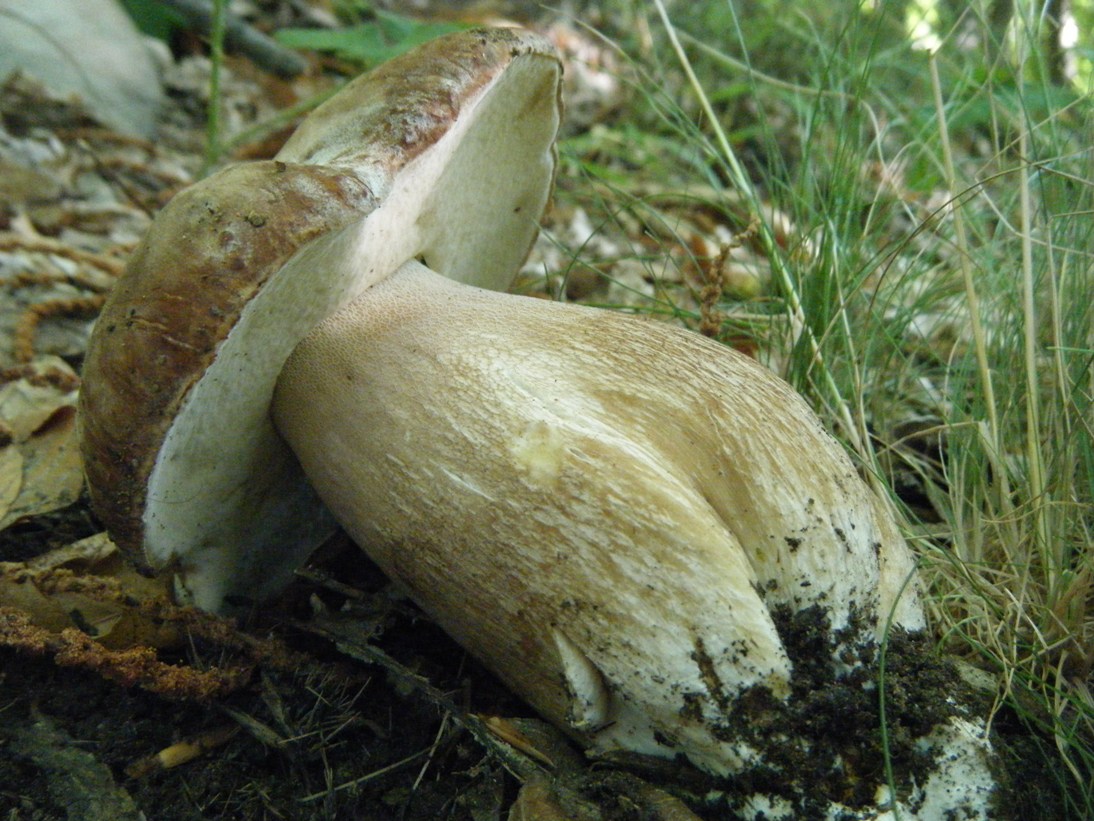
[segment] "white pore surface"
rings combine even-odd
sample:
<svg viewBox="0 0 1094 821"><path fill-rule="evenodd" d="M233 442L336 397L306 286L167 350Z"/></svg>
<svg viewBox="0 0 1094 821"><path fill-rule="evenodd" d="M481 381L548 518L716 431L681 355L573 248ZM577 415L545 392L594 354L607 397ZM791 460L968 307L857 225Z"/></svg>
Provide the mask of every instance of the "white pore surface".
<svg viewBox="0 0 1094 821"><path fill-rule="evenodd" d="M146 554L154 567L178 564L180 591L201 608L219 610L231 595L257 600L278 590L333 527L300 471L299 464L273 428L268 411L274 384L286 358L303 336L321 320L414 257L423 256L443 273L492 288L506 287L536 234L536 223L546 203L554 167L553 142L557 127L556 98L544 99L544 88L554 89L555 75L545 78L545 60L518 56L499 79L466 104L449 132L399 173L387 191L381 187L382 176L365 156L346 169L374 186L382 205L360 221L310 244L270 279L243 312L201 381L192 388L165 440L150 478L144 522ZM529 113L519 122L512 118L521 110Z"/></svg>

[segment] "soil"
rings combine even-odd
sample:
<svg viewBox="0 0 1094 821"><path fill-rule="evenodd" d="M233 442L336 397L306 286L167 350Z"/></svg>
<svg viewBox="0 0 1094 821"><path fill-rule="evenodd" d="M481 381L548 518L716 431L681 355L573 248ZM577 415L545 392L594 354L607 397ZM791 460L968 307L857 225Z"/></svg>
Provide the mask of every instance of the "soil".
<svg viewBox="0 0 1094 821"><path fill-rule="evenodd" d="M289 625L308 612L308 597L324 598L340 609L345 599L302 582L288 596L282 608L257 616L243 634L282 641L288 659L268 659L254 667L243 688L207 701L179 700L115 683L90 670L62 665L58 659L0 649L0 701L6 708L0 715L0 815L24 819L139 817L169 820L219 818L311 818L414 819L494 817L513 796L517 783L504 775L503 768L429 700L379 671L352 662L328 645ZM483 710L505 714L520 713L520 705L446 637L409 608L387 596L383 578L370 570L357 594L388 602L383 644L399 648L403 667L424 676L462 710ZM195 636L182 653L160 653L161 661L201 669L251 663L244 652ZM205 755L168 769L150 759L181 741L213 739ZM0 535L0 558L26 557L27 532L38 532L30 524ZM105 768L108 780L80 786L87 768ZM69 509L66 522L77 529L87 510ZM122 812L127 801L103 802L105 794L126 795L133 812ZM482 816L478 806L493 806L493 815ZM355 786L331 789L361 779Z"/></svg>
<svg viewBox="0 0 1094 821"><path fill-rule="evenodd" d="M159 652L160 661L199 670L242 670L230 692L203 699L151 693L49 654L0 648L0 815L12 819L297 819L502 819L519 799L527 818L641 819L652 818L733 819L742 798L756 791L780 793L772 779L791 772L851 806L867 806L882 775L876 690L876 663L843 680L812 660L823 656L828 627L815 612L776 614L797 670L792 711L763 703L763 693L752 694L750 733L757 744L778 736L787 723L809 738L813 754L802 757L802 746L767 743L772 768L747 772L730 783L719 783L679 763L642 760L588 761L391 588L375 566L341 541L295 584L279 605L224 633L198 629L181 650ZM913 743L949 712L946 696L961 692L964 704L977 701L951 664L938 659L926 637L896 632L886 651L887 714L894 769L900 777L928 766ZM1010 713L1001 712L994 723L1007 793L999 802L999 818L1060 819L1070 817L1045 763L1051 746ZM0 561L17 560L98 530L94 518L82 503L0 532ZM529 813L520 784L548 780L551 812ZM826 802L819 797L796 806L797 818L818 818ZM497 722L512 745L485 731L484 716L504 716ZM172 757L185 757L181 741L200 754L173 767ZM252 648L274 643L279 651L258 653Z"/></svg>

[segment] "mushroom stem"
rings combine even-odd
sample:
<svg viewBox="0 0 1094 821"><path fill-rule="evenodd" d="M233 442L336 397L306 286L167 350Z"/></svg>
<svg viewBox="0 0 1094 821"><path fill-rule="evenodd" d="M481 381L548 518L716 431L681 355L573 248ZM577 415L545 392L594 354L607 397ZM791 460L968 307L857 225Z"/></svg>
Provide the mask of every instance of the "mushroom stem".
<svg viewBox="0 0 1094 821"><path fill-rule="evenodd" d="M728 773L754 761L756 751L730 728L745 702L778 704L791 694L793 667L785 645L785 617L815 610L827 663L838 677L872 655L875 641L891 611L897 624L920 629L923 619L914 585L898 594L913 568L910 554L884 510L861 481L848 458L793 389L754 361L692 333L603 311L486 291L455 283L412 261L316 328L294 351L278 378L273 417L321 497L357 543L456 639L548 718L592 747L670 756L680 751L711 773Z"/></svg>

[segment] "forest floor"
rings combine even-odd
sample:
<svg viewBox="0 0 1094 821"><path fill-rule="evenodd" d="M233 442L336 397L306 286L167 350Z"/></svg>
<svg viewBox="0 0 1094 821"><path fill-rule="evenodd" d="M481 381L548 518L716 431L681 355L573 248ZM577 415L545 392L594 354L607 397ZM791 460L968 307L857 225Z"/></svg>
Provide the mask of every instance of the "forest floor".
<svg viewBox="0 0 1094 821"><path fill-rule="evenodd" d="M591 760L542 720L423 615L342 535L326 544L278 602L235 622L172 605L163 583L133 573L104 535L86 500L75 444L74 399L89 326L113 280L159 206L200 173L205 112L198 89L208 76L208 60L197 51L177 64L160 140L151 142L111 132L76 105L52 99L32 83L12 82L0 89L3 138L0 142L0 251L4 256L0 321L0 469L0 818L23 819L327 819L665 819L730 819L733 788L674 762ZM228 58L226 102L236 132L301 98L301 87L270 77L241 58ZM996 731L1014 741L1004 754L1025 768L1024 782L1013 782L1012 818L1063 818L1054 792L1029 790L1028 784L1052 782L1028 750L1042 743L1004 710L996 716ZM561 269L560 259L613 243L610 231L627 231L618 221L593 239L576 194L555 207L528 270ZM960 679L923 645L897 643L890 660L894 686L914 680L921 702L906 705L908 716L943 700ZM618 103L575 88L569 134L580 133ZM270 156L286 131L235 148L233 160ZM848 704L831 698L831 715L814 717L830 733L847 734ZM714 232L699 206L689 217L692 247ZM586 297L599 287L575 270L565 286L570 297ZM575 28L561 39L595 53L596 45ZM702 300L697 287L681 289L698 313ZM599 292L598 301L619 302L615 295ZM620 247L645 240L619 237Z"/></svg>

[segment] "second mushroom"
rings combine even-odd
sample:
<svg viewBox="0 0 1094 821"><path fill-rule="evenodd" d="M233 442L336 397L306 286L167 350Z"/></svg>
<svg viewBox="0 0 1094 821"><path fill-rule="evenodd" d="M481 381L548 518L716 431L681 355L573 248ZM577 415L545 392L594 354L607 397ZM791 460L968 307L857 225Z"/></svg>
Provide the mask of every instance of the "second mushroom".
<svg viewBox="0 0 1094 821"><path fill-rule="evenodd" d="M911 555L890 516L800 397L762 366L722 346L668 325L502 293L529 249L554 179L560 70L549 44L528 32L503 29L462 33L435 41L354 82L308 117L275 160L232 167L179 195L161 214L102 313L87 355L80 409L83 449L95 509L120 545L158 570L175 574L179 595L214 611L274 595L336 522L448 632L542 714L591 750L685 757L716 776L763 768L786 781L781 790L759 789L748 813L795 811L820 788L785 762L813 752L793 727L778 730L782 763L757 740L800 690L787 640L805 617L813 626L818 663L836 682L871 664L886 626L924 628ZM970 737L965 784L945 784L954 805L969 808L992 790L976 726L942 722L940 740ZM857 816L877 816L873 796ZM822 795L828 809L853 811Z"/></svg>

